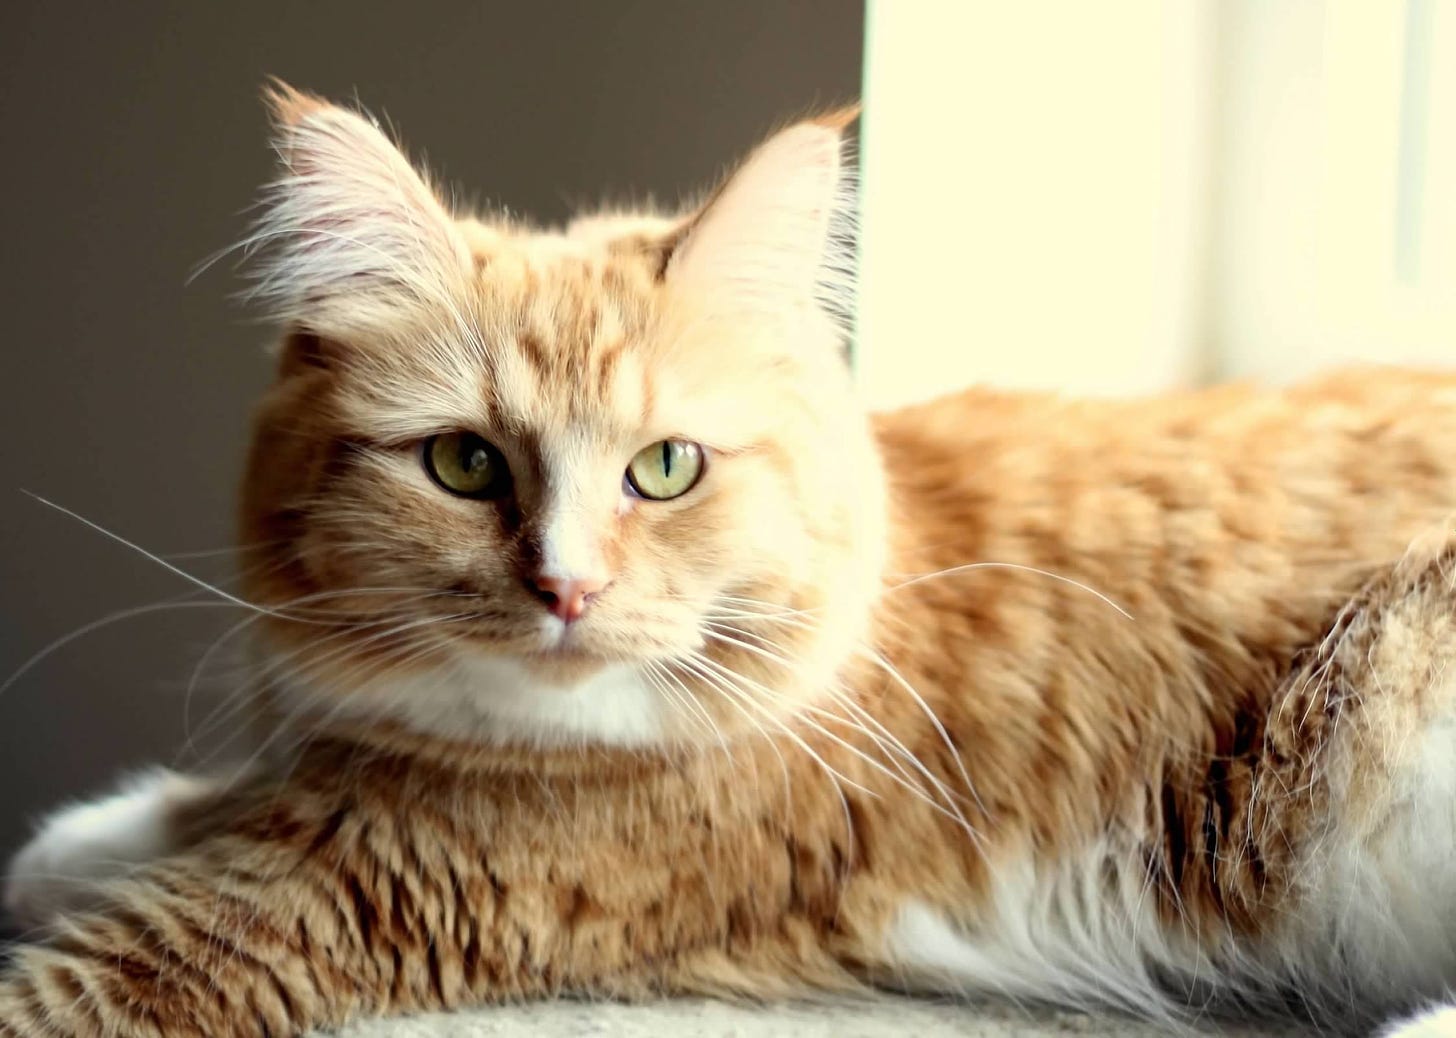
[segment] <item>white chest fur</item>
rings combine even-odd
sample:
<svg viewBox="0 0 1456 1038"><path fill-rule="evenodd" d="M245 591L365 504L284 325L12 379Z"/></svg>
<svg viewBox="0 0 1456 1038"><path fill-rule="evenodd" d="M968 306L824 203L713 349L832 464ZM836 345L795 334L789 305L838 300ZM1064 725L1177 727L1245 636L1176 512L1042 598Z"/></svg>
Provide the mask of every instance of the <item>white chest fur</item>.
<svg viewBox="0 0 1456 1038"><path fill-rule="evenodd" d="M514 661L482 656L461 657L438 668L404 677L391 677L344 688L323 690L297 686L280 689L291 713L363 720L392 720L420 733L487 742L520 742L541 746L564 746L591 743L622 746L646 745L661 740L665 733L665 703L634 666L611 664L576 685L564 686L545 682Z"/></svg>

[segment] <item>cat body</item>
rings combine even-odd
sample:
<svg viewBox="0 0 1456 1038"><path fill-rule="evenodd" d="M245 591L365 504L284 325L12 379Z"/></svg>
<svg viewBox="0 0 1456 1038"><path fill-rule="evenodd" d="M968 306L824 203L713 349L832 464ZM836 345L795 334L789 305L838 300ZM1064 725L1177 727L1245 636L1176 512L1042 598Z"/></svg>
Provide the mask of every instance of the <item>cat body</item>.
<svg viewBox="0 0 1456 1038"><path fill-rule="evenodd" d="M595 217L555 233L452 217L377 129L357 115L280 87L274 96L284 167L261 228L260 302L286 327L276 382L260 408L241 510L246 576L281 753L226 782L153 776L104 804L57 815L16 862L6 901L56 933L19 953L0 979L0 1034L281 1035L374 1015L564 993L629 997L684 992L770 997L889 988L1107 1005L1174 1020L1209 1003L1303 1008L1351 1027L1438 995L1456 979L1456 708L1449 516L1456 501L1456 376L1374 370L1281 390L1235 387L1150 401L1079 402L978 390L870 419L855 402L833 313L844 304L842 115L781 130L686 217ZM128 864L94 891L54 883L101 860Z"/></svg>

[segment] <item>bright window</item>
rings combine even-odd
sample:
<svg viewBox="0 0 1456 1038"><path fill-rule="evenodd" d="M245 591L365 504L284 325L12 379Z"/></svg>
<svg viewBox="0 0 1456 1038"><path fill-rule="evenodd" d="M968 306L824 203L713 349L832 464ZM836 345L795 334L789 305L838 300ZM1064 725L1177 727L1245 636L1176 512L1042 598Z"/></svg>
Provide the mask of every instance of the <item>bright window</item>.
<svg viewBox="0 0 1456 1038"><path fill-rule="evenodd" d="M1096 393L1132 392L1232 375L1291 376L1344 359L1456 362L1456 1L1368 3L1354 0L1170 0L1161 4L965 3L954 0L870 0L864 140L864 254L859 363L871 400L888 405L975 381Z"/></svg>

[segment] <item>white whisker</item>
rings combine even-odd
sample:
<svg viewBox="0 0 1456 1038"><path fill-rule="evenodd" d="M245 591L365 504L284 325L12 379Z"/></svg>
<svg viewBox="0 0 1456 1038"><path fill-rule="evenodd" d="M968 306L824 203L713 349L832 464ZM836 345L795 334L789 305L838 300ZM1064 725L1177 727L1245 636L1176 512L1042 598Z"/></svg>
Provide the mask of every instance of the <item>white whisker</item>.
<svg viewBox="0 0 1456 1038"><path fill-rule="evenodd" d="M933 580L984 569L1001 569L1033 574L1066 584L1085 592L1109 606L1129 620L1134 619L1131 613L1107 595L1082 582L1067 576L1025 564L1002 562L984 561L960 565L937 571L917 575L886 587L882 593L886 594Z"/></svg>

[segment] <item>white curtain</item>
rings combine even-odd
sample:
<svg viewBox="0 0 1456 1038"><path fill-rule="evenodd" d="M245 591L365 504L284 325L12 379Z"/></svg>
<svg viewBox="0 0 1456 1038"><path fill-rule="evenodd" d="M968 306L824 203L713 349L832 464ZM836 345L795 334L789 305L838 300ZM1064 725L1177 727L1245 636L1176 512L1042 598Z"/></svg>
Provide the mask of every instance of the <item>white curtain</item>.
<svg viewBox="0 0 1456 1038"><path fill-rule="evenodd" d="M1104 4L1049 0L996 3L959 0L871 0L868 20L859 368L870 400L884 407L974 382L1116 395L1245 374L1282 379L1350 359L1456 364L1456 0L1197 0Z"/></svg>

